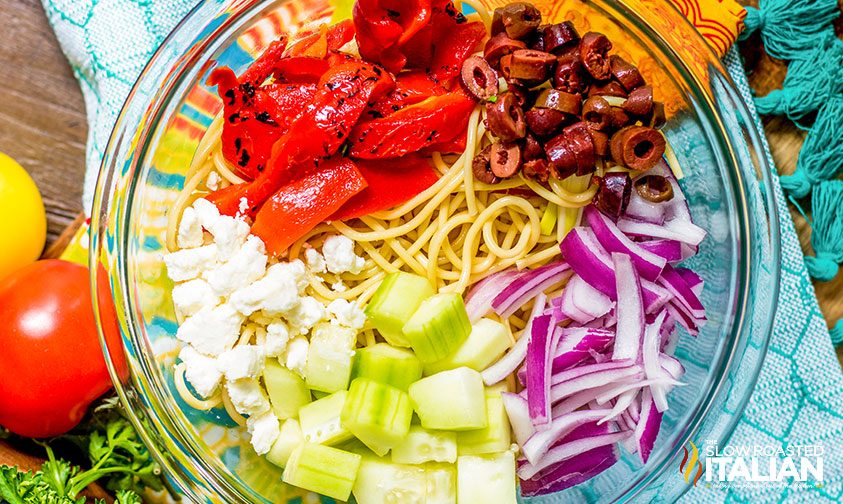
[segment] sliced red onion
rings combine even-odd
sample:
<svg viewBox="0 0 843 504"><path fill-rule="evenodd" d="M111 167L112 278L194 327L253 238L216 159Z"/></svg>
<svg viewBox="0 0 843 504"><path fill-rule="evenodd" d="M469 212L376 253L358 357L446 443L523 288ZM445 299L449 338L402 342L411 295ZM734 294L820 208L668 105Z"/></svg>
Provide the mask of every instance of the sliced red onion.
<svg viewBox="0 0 843 504"><path fill-rule="evenodd" d="M628 390L620 395L617 399L615 404L610 412L597 423L602 424L614 419L626 410L635 399L638 394L638 390Z"/></svg>
<svg viewBox="0 0 843 504"><path fill-rule="evenodd" d="M704 284L704 280L695 272L687 268L675 267L674 270L680 276L695 295L699 298L703 290Z"/></svg>
<svg viewBox="0 0 843 504"><path fill-rule="evenodd" d="M584 216L598 240L606 251L610 253L622 253L629 256L641 276L652 281L658 279L666 265L666 259L646 250L623 234L619 228L609 218L592 206L584 208Z"/></svg>
<svg viewBox="0 0 843 504"><path fill-rule="evenodd" d="M574 429L587 423L596 422L609 413L610 409L602 409L600 410L585 410L572 412L555 418L546 430L536 432L522 447L522 453L530 464L536 465L540 463L542 458L554 443L564 439Z"/></svg>
<svg viewBox="0 0 843 504"><path fill-rule="evenodd" d="M637 391L645 387L648 387L654 385L682 385L669 377L665 378L653 379L649 379L633 383L627 383L618 384L597 395L594 399L601 406L620 395L630 391Z"/></svg>
<svg viewBox="0 0 843 504"><path fill-rule="evenodd" d="M557 328L561 333L560 342L556 349L552 364L553 372L557 373L570 368L592 357L595 352L602 352L614 341L614 333L609 330L585 328Z"/></svg>
<svg viewBox="0 0 843 504"><path fill-rule="evenodd" d="M476 284L472 288L467 295L465 301L466 308L470 321L474 323L492 312L492 300L502 292L522 273L514 270L506 270L487 277Z"/></svg>
<svg viewBox="0 0 843 504"><path fill-rule="evenodd" d="M630 416L636 424L639 422L640 416L640 402L641 401L637 400L632 402L627 410Z"/></svg>
<svg viewBox="0 0 843 504"><path fill-rule="evenodd" d="M684 277L671 266L665 268L662 276L659 280L659 284L666 288L675 298L681 305L687 308L688 314L697 319L705 319L705 309L697 296L686 281Z"/></svg>
<svg viewBox="0 0 843 504"><path fill-rule="evenodd" d="M530 479L544 469L560 462L571 458L577 455L594 449L603 446L612 445L633 434L628 431L624 431L580 439L558 445L547 452L546 456L542 458L539 464L535 465L529 463L525 464L518 468L518 475L523 479Z"/></svg>
<svg viewBox="0 0 843 504"><path fill-rule="evenodd" d="M641 286L637 271L633 266L631 259L627 254L613 253L612 258L614 262L616 285L618 295L617 312L618 321L616 329L617 333L613 349L612 359L617 360L638 359L644 328L644 307L642 301Z"/></svg>
<svg viewBox="0 0 843 504"><path fill-rule="evenodd" d="M664 177L671 183L674 196L670 201L663 203L665 206L665 216L667 220L676 219L687 222L691 222L691 215L687 200L681 188L672 171L665 161L663 160L650 170L641 175L660 175Z"/></svg>
<svg viewBox="0 0 843 504"><path fill-rule="evenodd" d="M653 380L663 379L667 377L661 366L659 358L660 350L660 333L661 327L665 319L666 312L662 312L653 324L647 326L645 331L642 349L645 373L648 379ZM660 413L666 411L668 407L666 395L668 389L663 385L654 385L650 387L653 400Z"/></svg>
<svg viewBox="0 0 843 504"><path fill-rule="evenodd" d="M672 356L662 353L659 357L659 361L660 365L673 379L678 380L685 374L685 369L679 360Z"/></svg>
<svg viewBox="0 0 843 504"><path fill-rule="evenodd" d="M569 319L579 324L585 324L594 320L596 317L579 309L575 304L573 298L573 290L566 287L559 299L561 301L559 305L555 307L553 313L560 319Z"/></svg>
<svg viewBox="0 0 843 504"><path fill-rule="evenodd" d="M534 433L535 429L529 414L529 409L527 401L522 397L517 394L506 392L500 394L516 440L519 446L523 446Z"/></svg>
<svg viewBox="0 0 843 504"><path fill-rule="evenodd" d="M510 284L493 299L492 306L495 312L503 318L508 318L531 299L535 297L544 290L563 280L562 275L571 268L565 262L555 262L519 275L512 280Z"/></svg>
<svg viewBox="0 0 843 504"><path fill-rule="evenodd" d="M609 256L590 229L581 227L576 227L567 234L560 245L561 252L576 274L597 290L603 293L612 299L616 299L613 265Z"/></svg>
<svg viewBox="0 0 843 504"><path fill-rule="evenodd" d="M527 353L527 348L530 338L532 322L534 318L538 316L543 312L546 305L546 295L543 293L539 293L535 300L532 312L522 335L508 353L481 373L485 384L490 386L500 382L513 373L525 360Z"/></svg>
<svg viewBox="0 0 843 504"><path fill-rule="evenodd" d="M551 384L554 385L572 380L587 375L599 372L626 368L635 366L634 360L626 360L624 361L618 361L580 366L576 368L553 374Z"/></svg>
<svg viewBox="0 0 843 504"><path fill-rule="evenodd" d="M567 397L553 406L552 411L552 417L556 418L576 410L595 400L596 397L615 387L615 383L610 383L596 388L585 389L575 393Z"/></svg>
<svg viewBox="0 0 843 504"><path fill-rule="evenodd" d="M690 335L695 336L699 334L699 328L701 323L685 312L685 308L679 304L671 302L664 306L668 312L677 322L677 323L687 330Z"/></svg>
<svg viewBox="0 0 843 504"><path fill-rule="evenodd" d="M540 430L551 422L550 386L551 372L550 360L552 356L553 344L552 316L548 315L541 315L533 319L525 364L527 374L526 381L528 403L530 416L535 426Z"/></svg>
<svg viewBox="0 0 843 504"><path fill-rule="evenodd" d="M645 389L642 393L642 398L641 413L633 437L637 441L638 449L642 462L646 463L654 445L659 432L662 419L662 414L655 405L649 389Z"/></svg>
<svg viewBox="0 0 843 504"><path fill-rule="evenodd" d="M647 314L652 314L661 311L666 304L672 300L674 296L670 291L658 284L649 281L645 279L640 279L645 312Z"/></svg>
<svg viewBox="0 0 843 504"><path fill-rule="evenodd" d="M665 219L665 214L667 209L665 203L654 203L646 200L639 195L636 190L631 191L629 203L625 211L625 217L660 225L664 223Z"/></svg>
<svg viewBox="0 0 843 504"><path fill-rule="evenodd" d="M668 262L677 262L683 260L682 243L674 240L660 239L655 240L651 240L638 243L640 247L663 258Z"/></svg>
<svg viewBox="0 0 843 504"><path fill-rule="evenodd" d="M579 313L586 315L581 320L572 319L579 323L585 324L605 315L614 307L614 302L607 296L587 283L587 282L577 275L573 275L569 280L561 297L561 307L565 312L570 305Z"/></svg>
<svg viewBox="0 0 843 504"><path fill-rule="evenodd" d="M595 372L555 384L551 388L551 403L554 404L572 395L584 390L598 388L609 384L628 383L640 381L643 377L640 366L629 366L629 367ZM610 363L599 364L597 365L606 366L610 365Z"/></svg>
<svg viewBox="0 0 843 504"><path fill-rule="evenodd" d="M694 246L698 246L703 240L707 234L703 229L688 221L671 220L660 225L638 221L630 219L621 218L618 222L618 228L626 234L637 237L656 238L675 240Z"/></svg>

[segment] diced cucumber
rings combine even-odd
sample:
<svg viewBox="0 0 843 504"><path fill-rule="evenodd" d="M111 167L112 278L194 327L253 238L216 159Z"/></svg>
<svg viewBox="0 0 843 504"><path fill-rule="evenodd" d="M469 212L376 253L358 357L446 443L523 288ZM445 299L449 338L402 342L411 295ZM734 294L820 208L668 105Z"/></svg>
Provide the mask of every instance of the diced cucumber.
<svg viewBox="0 0 843 504"><path fill-rule="evenodd" d="M305 442L303 434L298 420L292 418L287 420L282 424L279 436L266 456L267 460L282 468L285 467L293 451Z"/></svg>
<svg viewBox="0 0 843 504"><path fill-rule="evenodd" d="M470 321L461 295L457 293L440 293L423 301L417 310L405 324L403 328L404 335L420 360L424 363L431 363L445 358L466 340L471 330Z"/></svg>
<svg viewBox="0 0 843 504"><path fill-rule="evenodd" d="M497 454L480 456L467 455L458 457L457 468L457 502L462 503L507 504L516 504L516 488L515 459L512 450Z"/></svg>
<svg viewBox="0 0 843 504"><path fill-rule="evenodd" d="M411 426L407 437L399 444L393 447L391 456L394 463L411 464L420 464L428 462L445 462L453 464L456 460L457 454L457 433L448 431L431 431L419 426Z"/></svg>
<svg viewBox="0 0 843 504"><path fill-rule="evenodd" d="M314 390L331 393L347 389L351 372L351 368L357 334L354 329L338 326L328 323L323 323L316 326L312 332L305 370L305 377L308 387Z"/></svg>
<svg viewBox="0 0 843 504"><path fill-rule="evenodd" d="M353 492L355 498L359 504L427 504L427 476L426 471L423 467L390 463L377 458L363 458Z"/></svg>
<svg viewBox="0 0 843 504"><path fill-rule="evenodd" d="M404 440L408 433L413 412L407 393L396 388L367 378L357 378L352 382L341 416L342 425L379 456L383 456L392 448Z"/></svg>
<svg viewBox="0 0 843 504"><path fill-rule="evenodd" d="M403 327L424 300L434 295L435 291L426 278L413 274L402 272L396 272L388 275L378 288L365 310L367 317L384 338L392 345L406 347L411 345L402 332Z"/></svg>
<svg viewBox="0 0 843 504"><path fill-rule="evenodd" d="M426 375L434 374L438 372L464 366L469 367L477 371L482 371L501 357L513 344L512 338L505 326L499 322L484 318L473 324L469 336L453 353L438 361L425 365L424 371Z"/></svg>
<svg viewBox="0 0 843 504"><path fill-rule="evenodd" d="M299 422L306 442L330 445L336 444L352 439L352 434L342 424L340 419L347 396L347 391L340 391L306 405L299 410Z"/></svg>
<svg viewBox="0 0 843 504"><path fill-rule="evenodd" d="M302 378L294 372L282 366L276 358L270 358L266 360L263 375L264 382L269 396L273 411L280 420L296 417L300 408L311 402L311 394Z"/></svg>
<svg viewBox="0 0 843 504"><path fill-rule="evenodd" d="M352 375L352 379L360 377L370 378L376 381L390 385L405 391L408 389L409 385L421 378L422 366L418 358L409 350L394 347L385 343L379 343L372 346L358 350L355 357Z"/></svg>
<svg viewBox="0 0 843 504"><path fill-rule="evenodd" d="M487 390L485 396L488 425L482 429L460 432L457 439L459 455L478 455L502 452L507 450L511 447L510 426L500 392Z"/></svg>
<svg viewBox="0 0 843 504"><path fill-rule="evenodd" d="M482 429L488 425L486 410L484 388L481 375L476 371L466 367L462 367L452 370L441 372L418 381L409 387L409 395L413 406L421 421L422 426L429 429L460 430Z"/></svg>
<svg viewBox="0 0 843 504"><path fill-rule="evenodd" d="M457 473L455 464L425 464L427 487L426 504L457 504Z"/></svg>
<svg viewBox="0 0 843 504"><path fill-rule="evenodd" d="M361 456L334 448L310 443L304 443L293 452L289 459L282 478L285 483L343 501L347 501L355 483L361 462Z"/></svg>

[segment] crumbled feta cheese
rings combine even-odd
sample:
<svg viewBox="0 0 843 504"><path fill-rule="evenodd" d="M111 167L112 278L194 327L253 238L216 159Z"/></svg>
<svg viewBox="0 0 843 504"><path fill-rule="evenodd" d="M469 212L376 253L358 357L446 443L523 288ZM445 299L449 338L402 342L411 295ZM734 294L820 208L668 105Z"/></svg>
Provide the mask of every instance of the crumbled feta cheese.
<svg viewBox="0 0 843 504"><path fill-rule="evenodd" d="M242 197L239 201L238 210L238 215L244 216L248 214L249 208L249 202L247 198L246 197Z"/></svg>
<svg viewBox="0 0 843 504"><path fill-rule="evenodd" d="M263 278L237 290L231 295L230 302L237 310L246 315L250 315L257 311L262 310L268 313L285 313L294 309L299 301L299 290L294 276L289 274L289 268L286 263L279 263L270 267Z"/></svg>
<svg viewBox="0 0 843 504"><path fill-rule="evenodd" d="M280 321L276 321L266 326L266 336L263 348L265 353L269 357L277 357L283 354L287 348L287 344L290 338L289 332L286 324Z"/></svg>
<svg viewBox="0 0 843 504"><path fill-rule="evenodd" d="M297 260L284 263L278 263L279 269L283 274L288 276L293 279L297 287L299 294L303 294L309 282L307 277L305 265L302 261L297 259Z"/></svg>
<svg viewBox="0 0 843 504"><path fill-rule="evenodd" d="M213 225L220 216L218 208L212 203L204 198L200 198L193 203L192 205L201 224L205 229L210 230Z"/></svg>
<svg viewBox="0 0 843 504"><path fill-rule="evenodd" d="M177 338L193 345L195 349L203 354L215 357L233 347L240 335L240 329L245 318L228 304L224 304L213 308L206 307L184 321L177 331Z"/></svg>
<svg viewBox="0 0 843 504"><path fill-rule="evenodd" d="M336 299L328 305L327 310L332 316L331 322L334 324L359 330L365 325L366 319L365 313L355 304L343 299Z"/></svg>
<svg viewBox="0 0 843 504"><path fill-rule="evenodd" d="M202 226L195 211L192 207L185 208L178 228L177 243L179 247L183 249L201 247L204 241L204 235Z"/></svg>
<svg viewBox="0 0 843 504"><path fill-rule="evenodd" d="M215 307L220 303L220 299L213 291L210 285L204 279L198 278L175 286L172 291L172 298L175 306L181 314L187 317L194 315L203 308L208 307Z"/></svg>
<svg viewBox="0 0 843 504"><path fill-rule="evenodd" d="M215 171L211 171L208 176L205 184L208 189L212 191L218 191L222 179L219 174Z"/></svg>
<svg viewBox="0 0 843 504"><path fill-rule="evenodd" d="M209 245L196 248L179 250L164 256L164 260L169 276L173 281L178 282L186 281L196 278L205 272L215 268L218 264L218 247L214 244Z"/></svg>
<svg viewBox="0 0 843 504"><path fill-rule="evenodd" d="M331 289L335 292L341 293L347 291L348 287L341 281L343 280L338 280L338 281L334 283L331 285Z"/></svg>
<svg viewBox="0 0 843 504"><path fill-rule="evenodd" d="M220 371L223 373L227 380L232 381L245 378L258 378L261 374L263 370L265 356L262 347L251 345L240 345L221 354L217 361Z"/></svg>
<svg viewBox="0 0 843 504"><path fill-rule="evenodd" d="M265 274L267 259L264 243L257 237L249 236L245 243L227 262L207 273L206 277L208 282L217 294L224 296L229 295L236 290L245 287L261 278Z"/></svg>
<svg viewBox="0 0 843 504"><path fill-rule="evenodd" d="M326 313L325 306L315 298L307 296L300 298L298 305L287 315L287 319L290 324L299 330L300 334L306 334L318 323L326 318Z"/></svg>
<svg viewBox="0 0 843 504"><path fill-rule="evenodd" d="M219 216L212 224L208 231L214 236L214 243L218 246L220 260L225 261L232 257L243 245L249 236L250 227L246 222L241 219L225 216Z"/></svg>
<svg viewBox="0 0 843 504"><path fill-rule="evenodd" d="M258 380L253 378L248 378L227 382L226 385L226 390L233 406L237 412L243 415L258 415L270 411L270 403Z"/></svg>
<svg viewBox="0 0 843 504"><path fill-rule="evenodd" d="M327 268L325 262L325 260L321 253L316 250L312 248L308 248L305 252L305 256L307 265L311 272L318 274L323 274L327 272Z"/></svg>
<svg viewBox="0 0 843 504"><path fill-rule="evenodd" d="M206 399L212 396L217 389L222 379L222 374L218 368L216 360L198 353L195 349L188 345L182 348L179 354L179 359L184 363L185 369L185 378L201 398Z"/></svg>
<svg viewBox="0 0 843 504"><path fill-rule="evenodd" d="M356 274L361 272L366 261L361 257L357 256L354 252L354 242L345 236L339 235L327 237L322 250L328 271L337 274L348 272Z"/></svg>
<svg viewBox="0 0 843 504"><path fill-rule="evenodd" d="M285 363L285 367L297 373L302 376L304 375L304 370L306 365L309 348L309 342L304 336L297 336L288 343L286 352Z"/></svg>
<svg viewBox="0 0 843 504"><path fill-rule="evenodd" d="M271 412L266 412L260 415L250 416L247 420L247 427L248 431L251 436L251 443L258 455L263 455L269 452L272 446L280 434L280 423L278 418Z"/></svg>

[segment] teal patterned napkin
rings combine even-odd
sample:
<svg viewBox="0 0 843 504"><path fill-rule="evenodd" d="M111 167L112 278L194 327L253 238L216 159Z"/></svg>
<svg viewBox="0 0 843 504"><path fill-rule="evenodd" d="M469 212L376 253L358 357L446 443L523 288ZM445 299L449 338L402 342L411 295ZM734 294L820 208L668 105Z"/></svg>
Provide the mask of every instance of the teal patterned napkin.
<svg viewBox="0 0 843 504"><path fill-rule="evenodd" d="M825 447L823 486L803 489L779 488L768 484L754 489L733 488L726 490L702 485L691 490L683 500L689 502L843 502L843 450L838 450L843 437L843 377L803 261L803 256L778 178L774 176L775 197L782 223L781 297L770 348L755 390L729 444L735 446L789 446L819 444ZM86 102L90 131L87 147L88 171L85 186L85 208L90 209L94 187L105 147L119 111L138 74L172 28L196 4L198 0L42 0L51 23L80 83ZM738 54L733 50L726 59L729 70L742 95L754 114L750 91ZM766 153L772 167L772 159L765 140ZM761 131L760 123L755 115L756 124Z"/></svg>

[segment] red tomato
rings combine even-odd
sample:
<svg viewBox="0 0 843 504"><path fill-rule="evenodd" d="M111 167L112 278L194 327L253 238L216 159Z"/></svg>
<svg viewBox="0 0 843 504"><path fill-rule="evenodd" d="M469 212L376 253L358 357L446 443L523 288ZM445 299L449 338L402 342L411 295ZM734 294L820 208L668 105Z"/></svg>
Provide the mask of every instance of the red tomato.
<svg viewBox="0 0 843 504"><path fill-rule="evenodd" d="M92 402L110 389L112 385L100 346L92 308L88 269L73 263L57 260L38 261L0 281L0 346L2 353L0 360L0 425L17 434L30 437L47 437L63 434L77 425ZM109 338L109 347L114 348L111 339L117 334L113 333Z"/></svg>

